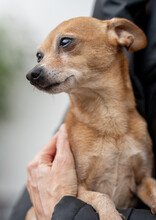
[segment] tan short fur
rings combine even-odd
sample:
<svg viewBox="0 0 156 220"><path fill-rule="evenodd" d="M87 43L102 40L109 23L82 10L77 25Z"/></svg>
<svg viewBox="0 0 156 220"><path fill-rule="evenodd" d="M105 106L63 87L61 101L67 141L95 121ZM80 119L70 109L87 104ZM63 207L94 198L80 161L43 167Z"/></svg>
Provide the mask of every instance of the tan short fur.
<svg viewBox="0 0 156 220"><path fill-rule="evenodd" d="M44 67L47 82L52 84L60 83L46 89L37 85L35 86L42 90L52 93L68 92L71 101L71 105L65 120L69 137L70 144L75 160L79 187L78 198L90 203L99 213L101 220L120 220L121 218L115 208L123 209L137 205L137 196L152 209L154 214L156 211L156 181L152 179L153 161L152 144L147 129L146 121L141 117L137 111L131 84L129 77L127 59L122 51L121 47L125 46L130 53L146 47L146 38L144 34L137 26L125 19L116 18L106 21L102 21L92 18L85 17L72 19L62 23L50 33L39 49L39 52L43 53L44 57L36 67ZM69 37L74 39L74 42L66 48L61 48L59 44L61 37Z"/></svg>

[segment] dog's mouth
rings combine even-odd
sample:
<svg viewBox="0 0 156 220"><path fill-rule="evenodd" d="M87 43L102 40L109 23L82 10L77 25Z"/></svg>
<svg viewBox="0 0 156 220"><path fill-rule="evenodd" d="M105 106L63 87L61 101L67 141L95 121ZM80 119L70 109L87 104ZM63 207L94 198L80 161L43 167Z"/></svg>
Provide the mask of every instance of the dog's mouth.
<svg viewBox="0 0 156 220"><path fill-rule="evenodd" d="M43 84L39 84L34 82L29 82L37 88L41 90L47 91L47 92L56 90L58 88L66 84L67 84L70 79L71 78L75 75L71 75L66 78L66 79L59 82L54 82L49 84L49 82L47 86L46 84L48 83L44 84L46 83Z"/></svg>
<svg viewBox="0 0 156 220"><path fill-rule="evenodd" d="M63 82L50 84L50 85L43 88L44 90L48 91L52 88L57 87L61 85L61 83L65 82L64 80Z"/></svg>

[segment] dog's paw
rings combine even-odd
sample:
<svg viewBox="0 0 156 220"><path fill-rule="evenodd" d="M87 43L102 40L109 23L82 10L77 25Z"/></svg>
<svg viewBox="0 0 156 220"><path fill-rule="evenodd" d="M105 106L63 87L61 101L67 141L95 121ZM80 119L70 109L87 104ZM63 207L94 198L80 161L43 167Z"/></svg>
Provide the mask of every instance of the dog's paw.
<svg viewBox="0 0 156 220"><path fill-rule="evenodd" d="M120 215L122 219L123 220L127 220L125 216L121 214Z"/></svg>
<svg viewBox="0 0 156 220"><path fill-rule="evenodd" d="M107 214L109 213L105 214L107 213L100 214L99 212L100 220L127 220L125 217L117 212L113 213L114 212Z"/></svg>
<svg viewBox="0 0 156 220"><path fill-rule="evenodd" d="M156 207L152 207L151 210L152 214L154 214L155 216L156 212Z"/></svg>

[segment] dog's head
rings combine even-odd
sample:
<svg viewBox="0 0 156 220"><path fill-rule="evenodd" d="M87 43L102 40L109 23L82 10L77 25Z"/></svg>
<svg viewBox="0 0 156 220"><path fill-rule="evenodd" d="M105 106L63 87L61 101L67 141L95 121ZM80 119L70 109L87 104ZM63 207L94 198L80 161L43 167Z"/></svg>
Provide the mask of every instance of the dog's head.
<svg viewBox="0 0 156 220"><path fill-rule="evenodd" d="M101 75L111 67L116 60L120 50L121 53L121 47L126 47L129 52L140 50L146 46L146 38L143 32L134 24L126 19L116 18L104 21L98 20L94 18L81 17L79 18L75 18L64 22L53 30L42 44L38 50L37 55L38 64L27 74L27 79L37 88L50 93L56 93L65 92L69 93L81 88L82 87L86 87L93 88L100 79Z"/></svg>

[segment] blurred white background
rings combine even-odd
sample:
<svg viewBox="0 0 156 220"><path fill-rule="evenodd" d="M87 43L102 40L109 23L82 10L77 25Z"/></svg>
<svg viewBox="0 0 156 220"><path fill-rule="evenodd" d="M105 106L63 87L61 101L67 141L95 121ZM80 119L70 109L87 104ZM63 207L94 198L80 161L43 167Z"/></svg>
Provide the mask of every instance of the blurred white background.
<svg viewBox="0 0 156 220"><path fill-rule="evenodd" d="M15 45L20 45L22 52L18 64L23 63L22 68L17 69L17 73L12 72L12 80L8 82L9 86L6 97L7 101L7 107L9 114L5 117L0 119L0 205L1 211L0 219L7 219L8 211L2 214L3 208L8 209L15 202L26 182L27 175L26 172L26 165L50 138L61 122L61 121L69 103L67 95L63 94L52 96L43 93L33 88L25 78L26 72L36 64L36 50L39 45L53 28L61 22L72 17L85 16L91 16L94 4L94 0L81 0L77 1L71 0L26 0L0 0L0 23L8 29L8 32L12 40L14 49L10 56L10 57L14 57L16 50ZM6 51L0 49L1 56Z"/></svg>

